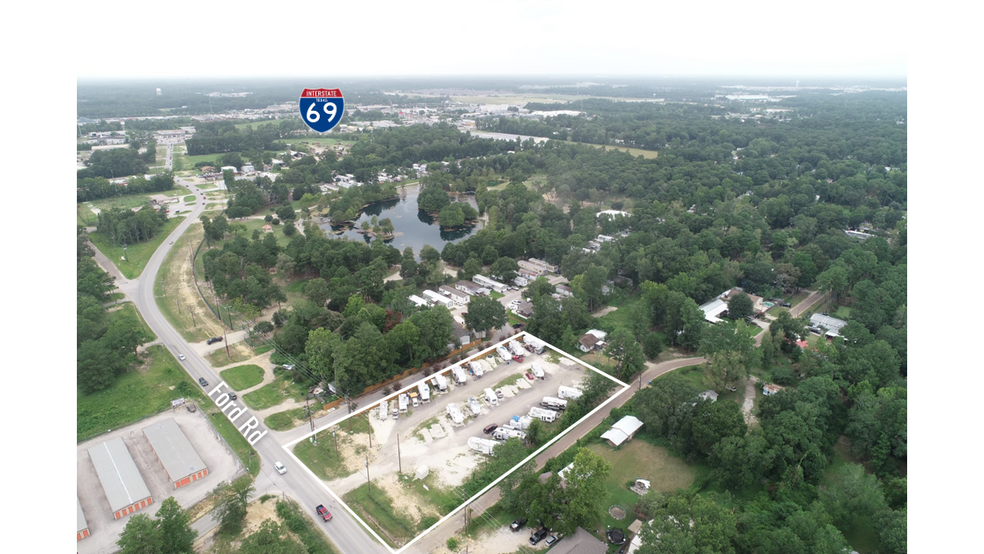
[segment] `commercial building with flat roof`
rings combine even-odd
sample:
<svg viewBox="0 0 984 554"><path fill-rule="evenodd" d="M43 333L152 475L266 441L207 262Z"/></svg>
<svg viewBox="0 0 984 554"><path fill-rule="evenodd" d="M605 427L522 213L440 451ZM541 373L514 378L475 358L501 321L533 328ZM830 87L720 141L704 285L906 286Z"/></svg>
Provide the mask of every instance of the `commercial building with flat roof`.
<svg viewBox="0 0 984 554"><path fill-rule="evenodd" d="M208 469L195 449L172 417L143 428L143 432L172 484L175 489L208 476Z"/></svg>
<svg viewBox="0 0 984 554"><path fill-rule="evenodd" d="M86 520L79 500L77 496L77 541L81 540L89 536L90 534Z"/></svg>
<svg viewBox="0 0 984 554"><path fill-rule="evenodd" d="M109 503L115 518L119 519L151 504L153 499L121 436L88 449L88 453Z"/></svg>

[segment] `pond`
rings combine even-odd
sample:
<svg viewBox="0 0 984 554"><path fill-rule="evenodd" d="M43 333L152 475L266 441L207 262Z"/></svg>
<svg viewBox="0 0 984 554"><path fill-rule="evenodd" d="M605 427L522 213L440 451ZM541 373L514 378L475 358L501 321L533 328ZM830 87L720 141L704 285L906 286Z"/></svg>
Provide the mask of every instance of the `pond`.
<svg viewBox="0 0 984 554"><path fill-rule="evenodd" d="M362 240L368 243L375 239L357 232L364 221L370 221L374 215L380 220L390 217L395 229L395 238L383 242L397 248L402 252L407 246L411 247L418 259L421 248L427 243L441 252L446 242L458 242L483 228L484 222L480 220L476 226L453 231L442 230L437 223L437 219L418 209L417 204L417 197L420 191L419 184L398 189L399 199L376 203L366 207L357 219L354 227L347 230L343 227L335 226L325 223L319 225L331 237L346 237L350 240ZM468 203L477 210L477 202L473 195L463 195L457 200Z"/></svg>

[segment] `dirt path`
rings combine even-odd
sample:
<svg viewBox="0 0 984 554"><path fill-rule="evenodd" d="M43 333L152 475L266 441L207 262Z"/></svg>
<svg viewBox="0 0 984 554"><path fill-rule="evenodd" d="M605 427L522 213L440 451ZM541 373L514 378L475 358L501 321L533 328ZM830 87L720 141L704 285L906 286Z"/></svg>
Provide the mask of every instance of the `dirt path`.
<svg viewBox="0 0 984 554"><path fill-rule="evenodd" d="M599 318L609 313L616 311L619 307L607 306L597 311L592 314L593 317Z"/></svg>
<svg viewBox="0 0 984 554"><path fill-rule="evenodd" d="M759 422L756 417L752 412L754 405L756 387L759 381L757 377L751 376L745 385L744 398L742 408L746 424L750 426Z"/></svg>

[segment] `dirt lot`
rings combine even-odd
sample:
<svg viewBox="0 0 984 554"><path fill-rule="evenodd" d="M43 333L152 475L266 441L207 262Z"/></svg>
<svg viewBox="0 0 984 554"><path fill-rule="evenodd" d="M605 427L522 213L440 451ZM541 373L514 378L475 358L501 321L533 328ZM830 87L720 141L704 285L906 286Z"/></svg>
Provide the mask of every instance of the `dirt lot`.
<svg viewBox="0 0 984 554"><path fill-rule="evenodd" d="M192 274L190 255L202 239L204 233L200 224L190 225L186 232L179 238L166 259L159 273L159 278L163 284L164 293L166 298L162 299L163 309L170 313L180 326L185 337L193 342L202 341L213 336L222 336L223 327L205 304L197 292ZM208 294L207 284L202 283L204 293Z"/></svg>
<svg viewBox="0 0 984 554"><path fill-rule="evenodd" d="M387 489L394 501L395 509L417 521L425 515L435 515L430 506L420 506L422 499L404 489L397 483L401 465L403 474L413 474L418 467L426 465L432 476L428 481L445 488L459 487L485 456L469 449L466 441L471 437L491 438L483 433L483 427L492 424L503 424L514 415L525 416L531 407L538 406L544 396L557 396L559 385L573 386L587 380L589 370L578 364L568 366L550 362L547 356L527 355L523 363L502 363L479 379L472 376L465 384L455 385L449 371L449 391L435 395L435 387L431 387L431 401L403 414L395 421L389 414L381 420L374 405L367 413L373 430L372 448L368 448L368 438L364 433L353 437L352 442L340 447L349 468L356 469L355 473L326 483L340 497L365 482L365 457L368 452L373 483ZM446 415L446 407L451 403L457 404L466 417L464 423L455 426ZM489 405L484 398L484 388L497 386L502 389L504 397L495 405ZM535 361L544 369L547 378L530 382L523 375ZM468 407L468 397L479 399L480 413L475 416ZM396 393L389 398L389 411L396 406L397 398ZM509 384L500 382L516 374L521 375Z"/></svg>
<svg viewBox="0 0 984 554"><path fill-rule="evenodd" d="M152 496L153 504L134 513L145 513L151 517L155 515L161 502L172 495L184 509L201 500L221 482L233 479L244 469L207 420L201 410L192 413L180 407L174 413L165 412L129 426L81 443L77 447L77 493L92 536L78 542L79 554L101 553L116 542L130 516L115 521L107 498L103 490L87 450L108 440L122 437ZM142 432L143 427L168 418L174 418L209 469L209 476L175 490Z"/></svg>

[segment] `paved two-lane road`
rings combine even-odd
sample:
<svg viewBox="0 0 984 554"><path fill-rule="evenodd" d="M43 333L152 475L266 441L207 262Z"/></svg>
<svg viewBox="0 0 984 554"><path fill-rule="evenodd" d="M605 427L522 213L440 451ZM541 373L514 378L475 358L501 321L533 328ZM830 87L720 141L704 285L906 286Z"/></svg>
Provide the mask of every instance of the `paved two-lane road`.
<svg viewBox="0 0 984 554"><path fill-rule="evenodd" d="M318 480L299 468L288 467L287 473L279 476L273 468L274 462L289 459L273 433L267 433L255 446L260 458L262 470L255 483L257 494L269 493L280 494L285 492L300 503L302 508L324 527L328 535L343 553L353 554L358 553L385 554L388 550L371 538L351 516L333 502ZM197 221L205 207L197 202L195 206L185 219L162 244L148 262L140 278L122 282L120 287L134 303L148 325L162 343L176 358L182 353L186 360L179 362L195 381L202 376L210 383L209 391L220 382L217 372L191 348L178 331L171 326L157 306L153 288L154 281L173 240L181 236L191 224ZM332 522L322 524L313 508L319 504L326 504L334 515ZM177 182L193 191L195 185ZM258 429L262 431L268 430L261 422Z"/></svg>

